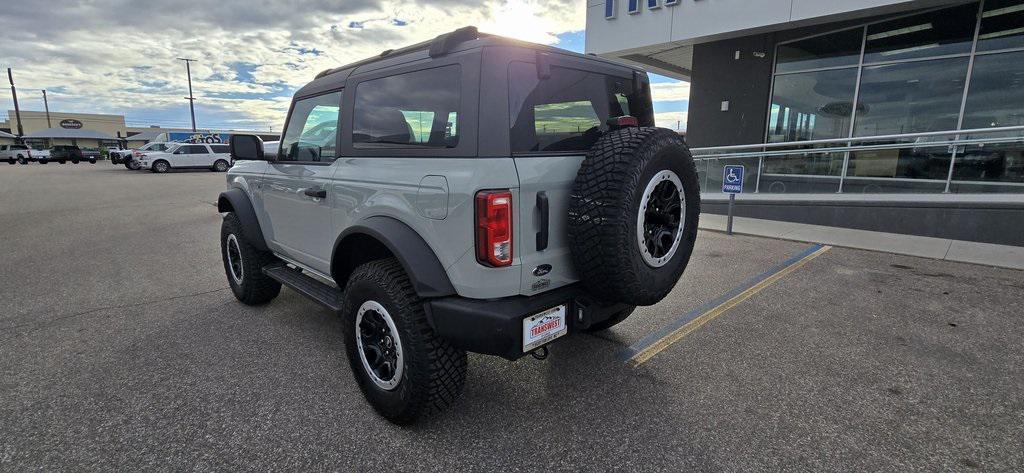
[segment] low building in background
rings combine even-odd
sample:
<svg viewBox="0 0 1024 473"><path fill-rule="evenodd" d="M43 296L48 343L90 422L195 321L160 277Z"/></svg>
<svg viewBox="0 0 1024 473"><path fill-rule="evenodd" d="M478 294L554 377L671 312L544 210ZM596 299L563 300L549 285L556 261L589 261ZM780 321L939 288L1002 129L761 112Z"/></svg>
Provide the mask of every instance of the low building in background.
<svg viewBox="0 0 1024 473"><path fill-rule="evenodd" d="M607 0L588 3L586 52L644 66L651 71L691 82L686 138L697 156L708 212L724 212L721 190L723 165L740 164L747 168L743 196L738 200L737 215L828 225L1018 245L1024 241L1024 115L1024 0L945 1L923 0L765 0L754 2L715 0Z"/></svg>
<svg viewBox="0 0 1024 473"><path fill-rule="evenodd" d="M88 149L121 148L134 148L152 141L184 141L212 143L226 142L232 134L242 133L259 135L265 140L279 140L279 133L258 131L198 129L195 133L191 129L162 127L158 126L141 127L127 126L124 115L53 112L21 110L20 114L22 127L25 134L22 138L25 143L36 149L42 149L57 145L72 145ZM0 130L17 130L16 113L12 109L8 113L9 120L0 122Z"/></svg>

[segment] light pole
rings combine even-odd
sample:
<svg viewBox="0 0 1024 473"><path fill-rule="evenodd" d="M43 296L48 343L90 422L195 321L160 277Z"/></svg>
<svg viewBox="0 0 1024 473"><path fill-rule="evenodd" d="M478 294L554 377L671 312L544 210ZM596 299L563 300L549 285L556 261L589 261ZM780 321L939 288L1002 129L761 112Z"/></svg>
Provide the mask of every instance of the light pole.
<svg viewBox="0 0 1024 473"><path fill-rule="evenodd" d="M23 128L20 116L20 110L15 87L13 79L12 70L9 66L7 72L11 88L12 95L14 104L17 123L17 129L19 138L24 135Z"/></svg>
<svg viewBox="0 0 1024 473"><path fill-rule="evenodd" d="M176 58L179 60L185 61L187 73L189 90L189 96L185 98L188 99L190 103L190 109L192 129L193 132L196 132L196 125L194 107L194 98L192 89L190 69L190 63L196 61L195 59L183 58Z"/></svg>
<svg viewBox="0 0 1024 473"><path fill-rule="evenodd" d="M52 128L52 126L50 114L48 106L48 101L46 91L45 89L42 89L42 92L44 100L44 104L46 115L48 126L48 128Z"/></svg>

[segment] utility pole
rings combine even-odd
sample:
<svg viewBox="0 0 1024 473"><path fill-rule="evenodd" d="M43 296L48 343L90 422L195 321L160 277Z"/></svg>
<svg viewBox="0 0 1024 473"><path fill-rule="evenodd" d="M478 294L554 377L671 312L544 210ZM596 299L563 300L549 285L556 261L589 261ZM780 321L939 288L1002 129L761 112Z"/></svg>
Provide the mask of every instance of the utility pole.
<svg viewBox="0 0 1024 473"><path fill-rule="evenodd" d="M46 115L48 126L48 128L52 128L52 126L49 109L48 106L48 101L46 91L47 90L43 89L42 92L44 100L44 104Z"/></svg>
<svg viewBox="0 0 1024 473"><path fill-rule="evenodd" d="M20 110L17 97L16 90L13 79L12 70L9 66L7 72L11 88L12 95L14 104L17 123L17 129L19 138L24 135L23 128L20 116Z"/></svg>
<svg viewBox="0 0 1024 473"><path fill-rule="evenodd" d="M196 125L194 107L194 98L192 89L190 69L190 63L196 61L195 59L183 58L176 58L179 60L185 61L188 79L189 95L186 99L188 99L190 103L190 110L192 127L192 131L196 133Z"/></svg>

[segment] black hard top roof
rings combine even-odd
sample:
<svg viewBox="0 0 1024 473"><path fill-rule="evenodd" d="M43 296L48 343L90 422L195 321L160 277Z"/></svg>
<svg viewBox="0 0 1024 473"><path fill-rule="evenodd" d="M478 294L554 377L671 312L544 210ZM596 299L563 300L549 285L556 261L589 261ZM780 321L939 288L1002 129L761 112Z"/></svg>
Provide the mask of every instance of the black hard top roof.
<svg viewBox="0 0 1024 473"><path fill-rule="evenodd" d="M394 50L385 50L379 55L339 67L326 70L318 74L314 80L298 91L295 95L303 95L303 91L308 88L321 89L325 82L334 83L343 82L351 75L362 69L374 69L386 62L390 65L396 65L415 60L424 58L424 51L429 58L439 57L451 52L482 48L488 46L508 46L526 48L556 54L572 56L630 70L644 72L639 68L612 61L593 55L585 55L563 49L480 32L473 25L440 35L433 39Z"/></svg>

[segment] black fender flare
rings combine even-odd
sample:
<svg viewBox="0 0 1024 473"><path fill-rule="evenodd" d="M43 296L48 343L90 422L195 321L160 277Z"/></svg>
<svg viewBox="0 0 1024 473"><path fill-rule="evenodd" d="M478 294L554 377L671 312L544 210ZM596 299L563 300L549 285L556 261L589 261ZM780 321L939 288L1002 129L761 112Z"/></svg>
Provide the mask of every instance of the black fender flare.
<svg viewBox="0 0 1024 473"><path fill-rule="evenodd" d="M252 204L247 194L241 188L232 188L220 194L217 205L218 212L234 212L241 223L244 234L249 243L261 251L270 251L266 243Z"/></svg>
<svg viewBox="0 0 1024 473"><path fill-rule="evenodd" d="M425 298L450 296L457 294L443 266L431 248L415 230L399 220L389 216L374 216L364 220L357 225L348 228L337 237L332 254L332 266L335 260L335 256L346 237L358 234L369 236L382 243L399 260L418 295Z"/></svg>

